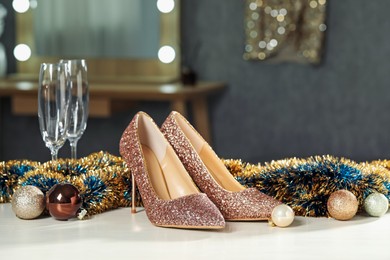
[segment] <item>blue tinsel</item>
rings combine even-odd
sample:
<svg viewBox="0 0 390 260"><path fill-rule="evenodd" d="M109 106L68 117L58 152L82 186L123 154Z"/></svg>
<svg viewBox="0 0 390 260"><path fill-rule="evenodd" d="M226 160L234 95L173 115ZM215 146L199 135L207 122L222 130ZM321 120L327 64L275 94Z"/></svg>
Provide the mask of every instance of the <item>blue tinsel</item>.
<svg viewBox="0 0 390 260"><path fill-rule="evenodd" d="M327 216L326 202L332 192L337 190L344 189L348 190L355 194L361 207L365 198L373 192L381 192L390 200L390 171L379 165L373 164L359 164L343 158L338 158L330 156L317 156L304 159L300 159L294 158L276 161L262 165L254 165L243 163L238 160L224 160L224 163L236 179L245 186L250 187L256 187L262 192L276 198L289 205L295 210L297 215L312 216Z"/></svg>
<svg viewBox="0 0 390 260"><path fill-rule="evenodd" d="M354 193L358 199L360 206L367 196L373 192L379 192L383 194L390 200L390 161L360 164L347 159L328 156L317 156L304 159L294 158L270 162L263 165L252 165L236 160L224 160L225 165L234 177L244 186L257 188L261 191L291 206L295 211L297 215L312 216L327 216L326 202L332 192L341 189L346 189ZM42 164L26 161L12 161L0 163L0 202L8 202L18 185L31 185L36 186L45 192L58 183L70 183L77 187L84 200L83 207L88 210L88 216L118 207L130 206L131 200L131 182L130 173L126 165L121 158L100 151L78 160L61 159L55 163L49 162ZM138 191L136 197L137 206L142 205Z"/></svg>

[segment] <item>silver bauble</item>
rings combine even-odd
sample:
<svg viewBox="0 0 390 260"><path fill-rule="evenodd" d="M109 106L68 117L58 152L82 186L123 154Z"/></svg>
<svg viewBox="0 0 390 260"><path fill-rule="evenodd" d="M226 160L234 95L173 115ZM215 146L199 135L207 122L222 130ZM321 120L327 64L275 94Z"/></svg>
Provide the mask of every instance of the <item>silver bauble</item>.
<svg viewBox="0 0 390 260"><path fill-rule="evenodd" d="M34 186L28 185L20 187L13 195L11 202L13 211L16 215L18 217L22 219L32 219L36 218L41 215L45 208L45 200L43 192L38 188Z"/></svg>
<svg viewBox="0 0 390 260"><path fill-rule="evenodd" d="M364 208L367 213L371 216L376 217L380 217L384 215L388 210L389 206L389 202L385 195L380 193L371 193L364 201Z"/></svg>

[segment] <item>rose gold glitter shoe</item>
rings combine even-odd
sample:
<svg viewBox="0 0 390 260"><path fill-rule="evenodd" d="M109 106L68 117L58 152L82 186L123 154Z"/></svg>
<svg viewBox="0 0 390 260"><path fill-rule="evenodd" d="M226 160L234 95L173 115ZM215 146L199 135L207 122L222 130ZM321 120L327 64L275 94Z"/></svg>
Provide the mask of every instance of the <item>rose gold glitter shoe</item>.
<svg viewBox="0 0 390 260"><path fill-rule="evenodd" d="M120 152L123 158L131 169L133 182L133 195L132 212L135 213L135 184L137 184L144 206L147 215L152 224L157 226L193 229L217 229L222 228L226 225L224 219L217 207L210 201L206 194L200 192L190 177L174 151L150 116L143 112L138 112L125 130L120 141Z"/></svg>
<svg viewBox="0 0 390 260"><path fill-rule="evenodd" d="M163 124L161 130L167 139L173 147L190 175L201 191L207 194L210 199L214 202L219 209L226 220L233 221L242 221L267 220L271 219L271 215L273 208L281 203L273 198L262 193L255 188L246 188L236 181L209 145L180 113L173 111Z"/></svg>

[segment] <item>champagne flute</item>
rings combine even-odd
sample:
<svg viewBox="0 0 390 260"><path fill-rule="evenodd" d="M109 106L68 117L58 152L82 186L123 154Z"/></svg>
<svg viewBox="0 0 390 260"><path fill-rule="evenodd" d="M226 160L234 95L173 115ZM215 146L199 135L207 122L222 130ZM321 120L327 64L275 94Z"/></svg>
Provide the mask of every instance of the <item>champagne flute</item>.
<svg viewBox="0 0 390 260"><path fill-rule="evenodd" d="M53 161L57 160L58 154L58 150L62 147L66 140L66 134L69 118L69 109L70 91L67 86L68 78L67 64L51 63L42 63L40 69L38 92L38 114L40 130L45 144L51 151L51 156Z"/></svg>
<svg viewBox="0 0 390 260"><path fill-rule="evenodd" d="M59 62L67 64L67 68L69 73L69 86L71 90L70 107L70 119L69 126L67 130L67 139L69 140L71 148L71 158L76 160L77 156L77 145L78 141L81 137L86 129L88 116L89 94L89 89L87 75L87 65L85 59L74 59L70 60L62 60Z"/></svg>

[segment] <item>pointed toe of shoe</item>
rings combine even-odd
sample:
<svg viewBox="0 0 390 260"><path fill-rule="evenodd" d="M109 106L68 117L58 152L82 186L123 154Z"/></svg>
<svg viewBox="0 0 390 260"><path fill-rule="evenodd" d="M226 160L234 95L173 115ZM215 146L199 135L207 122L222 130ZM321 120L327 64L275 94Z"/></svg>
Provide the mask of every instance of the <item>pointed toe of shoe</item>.
<svg viewBox="0 0 390 260"><path fill-rule="evenodd" d="M224 206L221 205L220 209L222 213L226 220L231 221L246 221L267 220L271 218L272 210L278 205L282 204L281 202L259 191L255 188L249 188L239 192L229 194L230 199L225 199L224 202L225 202Z"/></svg>
<svg viewBox="0 0 390 260"><path fill-rule="evenodd" d="M271 218L273 208L281 203L253 188L247 189L237 182L213 150L189 122L181 115L177 112L173 111L167 118L163 124L161 130L169 141L196 185L201 191L205 193L221 212L225 220L236 221L240 221L267 220Z"/></svg>
<svg viewBox="0 0 390 260"><path fill-rule="evenodd" d="M174 200L166 201L166 203L160 204L159 210L155 211L152 216L148 216L152 223L157 226L182 228L191 229L220 229L225 227L225 221L223 216L216 206L208 199L207 195L199 193L179 198Z"/></svg>

